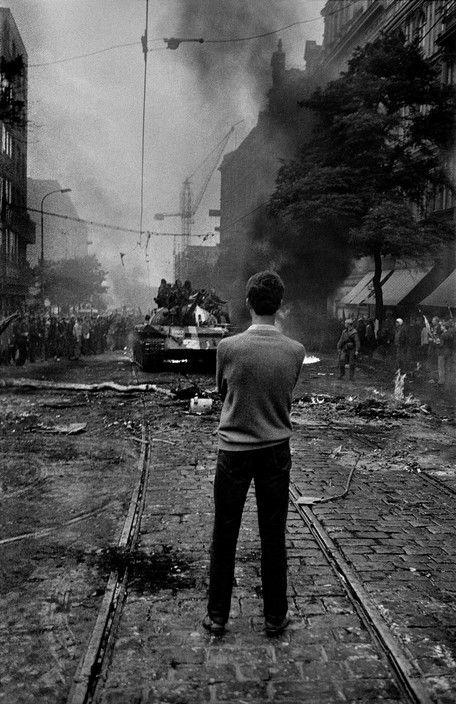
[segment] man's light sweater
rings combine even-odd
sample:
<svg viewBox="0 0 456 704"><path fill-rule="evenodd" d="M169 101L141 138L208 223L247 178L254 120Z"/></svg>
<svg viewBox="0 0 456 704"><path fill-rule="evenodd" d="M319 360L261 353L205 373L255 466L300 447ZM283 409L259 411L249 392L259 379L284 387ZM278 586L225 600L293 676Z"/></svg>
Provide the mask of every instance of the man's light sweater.
<svg viewBox="0 0 456 704"><path fill-rule="evenodd" d="M290 416L293 389L299 377L305 352L304 347L298 342L287 337L271 325L253 325L244 332L225 339L219 345L217 351L217 386L222 396L223 404L218 431L220 449L236 451L257 449L280 443L288 439L292 432Z"/></svg>

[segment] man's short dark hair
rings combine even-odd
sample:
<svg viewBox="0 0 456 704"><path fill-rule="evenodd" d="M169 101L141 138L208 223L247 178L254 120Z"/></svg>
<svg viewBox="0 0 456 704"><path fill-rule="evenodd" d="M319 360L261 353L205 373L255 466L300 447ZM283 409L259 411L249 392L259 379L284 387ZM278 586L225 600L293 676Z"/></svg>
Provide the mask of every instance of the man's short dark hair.
<svg viewBox="0 0 456 704"><path fill-rule="evenodd" d="M281 304L284 292L284 285L280 277L274 271L263 271L255 274L249 279L246 285L246 297L251 307L257 315L272 315L276 313Z"/></svg>

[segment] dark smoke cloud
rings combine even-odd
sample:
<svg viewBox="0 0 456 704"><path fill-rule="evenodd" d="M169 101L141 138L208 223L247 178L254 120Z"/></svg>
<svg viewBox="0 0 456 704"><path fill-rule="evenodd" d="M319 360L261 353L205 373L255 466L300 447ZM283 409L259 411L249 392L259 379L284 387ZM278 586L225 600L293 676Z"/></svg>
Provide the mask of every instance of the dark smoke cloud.
<svg viewBox="0 0 456 704"><path fill-rule="evenodd" d="M325 227L312 223L298 225L285 222L279 218L270 216L265 207L259 213L242 240L236 241L236 255L231 248L223 253L219 265L225 279L227 274L232 276L228 294L231 302L231 312L234 322L242 327L248 323L248 314L245 304L245 285L249 277L257 271L268 269L275 270L282 278L285 284L284 310L286 314L283 324L286 333L304 342L309 349L322 350L335 335L328 322L327 301L350 271L351 260L349 250L336 223Z"/></svg>
<svg viewBox="0 0 456 704"><path fill-rule="evenodd" d="M201 37L206 40L245 37L262 34L307 18L310 10L303 4L292 0L185 0L179 5L175 36L184 37ZM280 35L274 35L245 42L207 43L200 45L182 45L177 51L184 51L200 82L200 90L209 97L224 93L228 86L236 95L248 80L255 99L261 100L270 81L270 60L272 52ZM169 28L176 19L171 14L164 19L163 26Z"/></svg>

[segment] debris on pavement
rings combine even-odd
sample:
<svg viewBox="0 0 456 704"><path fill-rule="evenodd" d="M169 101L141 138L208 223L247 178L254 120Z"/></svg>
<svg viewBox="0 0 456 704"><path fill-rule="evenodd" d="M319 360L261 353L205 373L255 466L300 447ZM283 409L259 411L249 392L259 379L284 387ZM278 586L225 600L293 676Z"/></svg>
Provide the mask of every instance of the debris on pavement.
<svg viewBox="0 0 456 704"><path fill-rule="evenodd" d="M72 423L65 425L55 425L51 426L42 424L40 424L31 428L32 431L42 431L61 434L75 435L83 432L86 430L87 424L86 422L82 423Z"/></svg>
<svg viewBox="0 0 456 704"><path fill-rule="evenodd" d="M190 414L197 415L208 414L212 412L213 400L205 398L193 397L190 402L190 406L189 410Z"/></svg>
<svg viewBox="0 0 456 704"><path fill-rule="evenodd" d="M163 394L174 398L174 394L171 390L160 387L154 384L150 384L146 383L133 385L123 385L109 381L96 384L69 383L53 382L44 380L22 379L4 379L0 381L0 387L9 388L28 388L40 390L51 389L49 390L82 391L94 392L103 391L113 391L121 393L146 392L153 392Z"/></svg>
<svg viewBox="0 0 456 704"><path fill-rule="evenodd" d="M330 405L335 404L335 411L345 411L367 419L372 418L411 418L414 414L421 413L428 415L432 412L429 404L424 404L419 400L412 396L408 396L401 400L386 396L381 397L379 393L376 397L369 397L361 400L358 396L353 396L345 397L341 395L334 395L323 393L319 394L311 393L302 396L294 400L294 406L302 407L307 405L314 406L320 406L324 404Z"/></svg>
<svg viewBox="0 0 456 704"><path fill-rule="evenodd" d="M176 387L171 387L170 391L174 396L175 399L180 400L190 400L201 392L198 386L194 384L189 385Z"/></svg>

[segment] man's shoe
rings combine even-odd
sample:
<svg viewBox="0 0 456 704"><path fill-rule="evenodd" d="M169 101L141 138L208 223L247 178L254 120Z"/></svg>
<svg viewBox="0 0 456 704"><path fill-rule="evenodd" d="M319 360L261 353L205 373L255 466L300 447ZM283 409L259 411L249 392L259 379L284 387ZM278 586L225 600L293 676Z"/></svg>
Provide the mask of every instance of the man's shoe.
<svg viewBox="0 0 456 704"><path fill-rule="evenodd" d="M279 635L286 629L290 622L290 618L286 617L280 622L265 620L265 626L266 634L269 636Z"/></svg>
<svg viewBox="0 0 456 704"><path fill-rule="evenodd" d="M206 615L202 622L203 627L208 631L214 635L222 635L225 631L225 623L216 621L212 619L209 615Z"/></svg>

